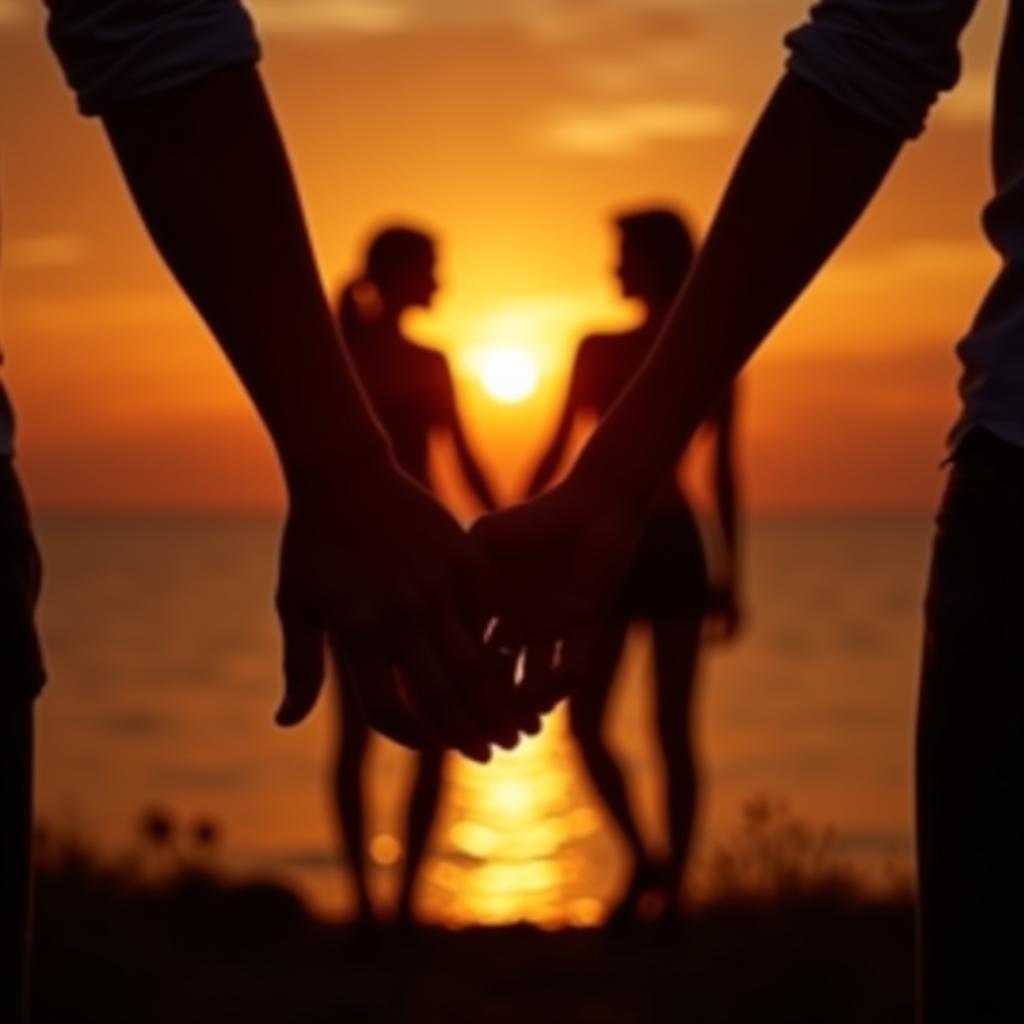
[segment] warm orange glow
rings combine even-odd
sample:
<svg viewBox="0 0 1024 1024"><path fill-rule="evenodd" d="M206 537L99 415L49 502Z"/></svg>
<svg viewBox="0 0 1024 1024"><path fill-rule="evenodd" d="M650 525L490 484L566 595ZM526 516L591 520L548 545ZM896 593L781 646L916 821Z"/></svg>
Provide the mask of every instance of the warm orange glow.
<svg viewBox="0 0 1024 1024"><path fill-rule="evenodd" d="M707 226L740 143L782 66L780 39L808 5L692 2L670 73L641 13L648 4L611 0L596 19L562 5L452 2L433 14L428 4L414 18L338 15L330 4L256 5L267 57L262 66L293 157L318 255L332 291L356 270L368 232L396 218L422 222L438 235L441 289L410 333L449 355L468 429L505 497L516 497L559 412L575 347L587 332L621 330L625 310L615 281L615 212L653 202L680 205L699 229ZM0 91L19 98L4 108L4 374L20 410L22 470L37 506L266 507L280 504L281 488L270 445L222 359L151 250L95 126L77 120L29 6L0 20ZM754 506L853 507L929 504L935 492L942 437L955 413L953 342L970 320L995 265L976 228L979 208L988 197L986 102L1000 21L998 8L985 6L964 38L969 77L937 110L926 138L907 153L862 225L775 336L751 375L742 424L747 498ZM742 73L719 74L730 60ZM505 347L523 355L493 357Z"/></svg>
<svg viewBox="0 0 1024 1024"><path fill-rule="evenodd" d="M612 216L649 202L676 204L706 229L744 135L783 65L779 39L810 4L699 0L677 5L697 29L682 39L645 38L637 0L595 4L450 1L443 4L302 4L266 4L264 72L292 157L320 264L332 290L357 270L368 232L396 218L421 222L438 236L440 287L433 307L410 316L410 335L449 357L462 420L501 500L517 500L558 420L578 343L587 334L627 329L639 313L620 297ZM0 1L0 94L17 98L0 109L3 172L2 372L19 408L21 468L37 508L251 509L280 506L283 492L271 445L216 347L153 252L95 124L78 119L43 41L38 6ZM861 225L758 356L743 386L738 439L746 511L922 507L934 500L944 432L956 414L954 340L969 322L996 264L978 233L978 210L989 195L987 103L1001 8L983 4L965 39L969 77L936 111L926 138L908 150ZM137 602L105 618L118 699L106 708L87 686L54 686L40 786L47 809L70 807L85 764L102 763L104 785L79 795L98 835L110 836L137 811L139 778L153 778L171 803L217 810L236 849L333 850L319 780L334 721L323 712L299 734L267 729L280 651L271 609L274 539L254 538L242 593L259 601L260 644L219 660L193 642L189 602L169 599L154 653L176 673L182 651L197 650L203 672L215 665L223 686L154 689L163 710L196 732L183 744L177 731L90 749L88 731L64 727L86 715L113 721L151 671L123 639L142 635ZM432 922L593 926L602 920L620 882L622 861L557 715L541 736L483 769L455 758L419 910ZM711 816L726 818L750 790L733 765L771 765L787 720L765 724L734 708L764 673L746 646L711 661L726 686L706 688ZM392 900L405 856L405 774L372 772L371 886ZM840 806L857 829L873 831L878 793L852 775L839 788L809 777L802 803L818 821ZM438 431L440 495L477 515L447 434ZM337 865L324 857L302 877L322 907L344 908ZM859 644L853 659L815 661L806 678L840 676L857 695L871 645ZM70 609L77 609L76 551L53 537L52 561ZM767 629L781 677L805 627L782 620ZM72 633L54 629L53 678L73 679ZM609 715L624 752L646 730L649 715ZM638 806L653 821L663 806L653 773L637 772ZM246 788L207 788L210 776L235 780L240 766L273 764ZM907 784L882 791L883 821L901 823ZM780 597L768 588L750 601L756 628ZM114 755L126 749L152 772L124 772ZM915 651L899 646L900 679L913 678ZM650 669L635 658L623 672L631 680ZM226 746L219 726L236 722L247 715ZM857 621L835 643L865 636Z"/></svg>
<svg viewBox="0 0 1024 1024"><path fill-rule="evenodd" d="M458 760L449 783L452 818L439 857L427 865L427 874L434 887L428 914L452 926L474 923L503 924L526 921L541 927L593 924L602 917L602 905L590 896L593 879L576 851L575 843L598 830L602 821L594 809L579 804L573 797L572 773L574 765L567 742L563 715L554 716L541 734L511 753L501 753L485 768Z"/></svg>
<svg viewBox="0 0 1024 1024"><path fill-rule="evenodd" d="M465 339L467 333L472 341L459 345L462 366L479 382L489 399L505 405L517 405L534 396L540 384L542 363L550 361L544 357L552 349L551 311L542 304L519 301L494 308L468 322L451 326Z"/></svg>
<svg viewBox="0 0 1024 1024"><path fill-rule="evenodd" d="M538 381L538 371L536 363L523 348L512 346L501 346L488 350L480 359L480 371L481 381L488 394L497 401L508 404L516 404L531 396L536 389Z"/></svg>
<svg viewBox="0 0 1024 1024"><path fill-rule="evenodd" d="M403 854L403 846L397 838L389 834L382 833L376 836L371 840L369 848L370 856L374 863L382 867L392 867L401 861Z"/></svg>

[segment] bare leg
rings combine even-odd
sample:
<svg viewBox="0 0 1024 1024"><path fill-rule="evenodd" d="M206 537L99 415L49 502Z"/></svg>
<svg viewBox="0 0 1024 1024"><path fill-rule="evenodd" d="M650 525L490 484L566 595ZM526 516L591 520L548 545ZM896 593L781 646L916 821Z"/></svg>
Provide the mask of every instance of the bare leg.
<svg viewBox="0 0 1024 1024"><path fill-rule="evenodd" d="M0 1019L18 1024L27 1019L27 989L30 894L30 860L32 817L32 760L33 714L31 701L12 701L7 706L0 706L0 811L3 817L3 826L0 830L0 973Z"/></svg>
<svg viewBox="0 0 1024 1024"><path fill-rule="evenodd" d="M628 845L636 868L646 864L648 859L644 843L634 816L622 774L605 742L602 729L609 695L623 649L627 627L626 623L609 623L592 644L592 655L585 680L572 695L569 702L570 727L592 781L620 833Z"/></svg>
<svg viewBox="0 0 1024 1024"><path fill-rule="evenodd" d="M654 645L656 669L657 733L665 766L667 810L670 843L667 884L673 899L677 899L691 847L697 800L697 769L691 734L691 712L702 621L697 617L674 617L654 622Z"/></svg>
<svg viewBox="0 0 1024 1024"><path fill-rule="evenodd" d="M337 703L340 716L339 731L339 744L335 763L334 786L335 807L342 834L345 858L351 871L356 891L359 921L366 923L372 921L374 914L367 881L365 824L364 819L364 796L362 774L369 736L369 727L356 694L336 653L335 664L339 682L340 699Z"/></svg>
<svg viewBox="0 0 1024 1024"><path fill-rule="evenodd" d="M423 860L439 808L445 753L440 749L429 749L419 755L413 789L410 798L406 832L406 856L397 912L398 920L403 923L412 923L412 904Z"/></svg>

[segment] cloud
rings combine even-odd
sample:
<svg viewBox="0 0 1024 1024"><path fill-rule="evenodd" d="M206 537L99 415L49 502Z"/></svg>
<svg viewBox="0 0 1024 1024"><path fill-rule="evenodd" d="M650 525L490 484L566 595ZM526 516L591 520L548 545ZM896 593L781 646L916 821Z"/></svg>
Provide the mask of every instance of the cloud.
<svg viewBox="0 0 1024 1024"><path fill-rule="evenodd" d="M20 23L24 20L27 13L26 6L26 0L0 0L0 28Z"/></svg>
<svg viewBox="0 0 1024 1024"><path fill-rule="evenodd" d="M736 117L730 109L721 105L681 100L655 99L598 105L568 105L554 112L543 131L543 139L551 147L571 153L607 156L627 156L648 144L683 139L709 139L726 135L735 127Z"/></svg>
<svg viewBox="0 0 1024 1024"><path fill-rule="evenodd" d="M84 238L73 235L55 234L12 239L3 246L3 263L6 269L15 270L43 270L67 267L81 263L88 257L88 246Z"/></svg>
<svg viewBox="0 0 1024 1024"><path fill-rule="evenodd" d="M830 270L830 287L852 293L861 293L871 289L888 290L897 281L903 289L923 282L954 281L960 284L977 278L982 282L990 278L997 266L997 256L979 235L977 241L935 240L919 240L902 243L868 259L847 259Z"/></svg>
<svg viewBox="0 0 1024 1024"><path fill-rule="evenodd" d="M527 0L520 8L520 20L527 35L559 61L572 96L582 102L558 105L552 109L543 135L557 148L573 152L622 153L636 149L647 141L675 138L703 138L723 134L732 124L732 115L718 104L685 102L679 98L692 94L692 61L687 59L701 35L701 23L677 0Z"/></svg>
<svg viewBox="0 0 1024 1024"><path fill-rule="evenodd" d="M690 36L696 25L690 14L681 9L678 0L526 0L518 9L520 22L541 41L556 44L601 41L614 41L619 45L634 46L644 41L657 40L666 41Z"/></svg>
<svg viewBox="0 0 1024 1024"><path fill-rule="evenodd" d="M415 0L249 0L248 5L261 30L269 32L307 33L321 31L336 31L358 34L383 34L420 30L472 30L496 28L520 30L542 44L575 46L606 42L632 49L646 40L673 41L690 34L695 21L680 8L679 0L487 0L432 0L426 3ZM2 6L19 0L0 0Z"/></svg>
<svg viewBox="0 0 1024 1024"><path fill-rule="evenodd" d="M304 34L324 32L335 32L359 35L386 35L400 32L410 27L414 21L413 8L402 0L250 0L248 5L261 32L287 34Z"/></svg>

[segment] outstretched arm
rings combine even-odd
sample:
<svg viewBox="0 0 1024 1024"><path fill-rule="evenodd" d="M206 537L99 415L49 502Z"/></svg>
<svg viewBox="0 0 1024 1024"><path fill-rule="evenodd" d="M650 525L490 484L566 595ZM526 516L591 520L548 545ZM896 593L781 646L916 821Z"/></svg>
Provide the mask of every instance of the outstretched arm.
<svg viewBox="0 0 1024 1024"><path fill-rule="evenodd" d="M395 738L415 745L440 741L485 760L488 739L514 742L513 714L481 651L480 636L486 616L481 575L458 526L428 495L397 472L339 346L314 261L285 152L254 65L259 52L251 24L238 0L170 0L145 6L133 0L45 0L51 11L48 33L83 112L102 116L127 181L158 249L226 352L274 440L287 481L290 509L281 550L278 604L284 633L286 694L277 719L285 725L300 720L314 704L323 681L325 632L344 637L371 722Z"/></svg>
<svg viewBox="0 0 1024 1024"><path fill-rule="evenodd" d="M111 110L103 119L136 202L159 250L227 353L274 439L288 483L290 511L282 547L278 604L284 630L287 691L278 721L296 723L310 710L322 685L325 631L348 641L371 722L397 739L414 744L432 738L486 760L488 741L515 743L515 715L483 658L481 640L487 609L481 605L482 577L472 566L472 552L455 522L424 492L394 470L384 438L372 417L336 334L314 261L286 156L256 71L242 66ZM408 686L403 690L390 665L401 666Z"/></svg>
<svg viewBox="0 0 1024 1024"><path fill-rule="evenodd" d="M742 156L691 275L662 332L662 337L638 376L601 425L579 463L580 478L603 478L605 486L644 501L698 426L720 400L735 375L810 282L861 215L890 168L902 145L901 137L841 105L814 86L788 75L774 93Z"/></svg>
<svg viewBox="0 0 1024 1024"><path fill-rule="evenodd" d="M221 345L263 419L276 446L291 492L303 492L343 473L349 480L357 473L381 474L391 468L387 441L372 416L336 331L316 268L287 157L258 74L252 67L237 67L212 74L195 83L118 106L102 116L104 124L136 204L161 255Z"/></svg>
<svg viewBox="0 0 1024 1024"><path fill-rule="evenodd" d="M528 640L565 634L600 617L625 571L653 492L695 429L720 400L733 377L808 284L860 216L893 163L905 139L920 134L928 110L940 91L951 88L959 75L958 36L976 5L970 0L818 0L808 23L790 35L790 72L777 87L746 146L695 265L657 345L637 377L604 420L564 484L535 501L479 522L474 534L504 578L507 601L505 612Z"/></svg>
<svg viewBox="0 0 1024 1024"><path fill-rule="evenodd" d="M591 626L603 619L635 548L654 492L693 432L721 399L734 375L809 281L862 212L900 150L901 138L842 106L811 85L787 76L776 90L746 148L685 287L652 354L600 426L563 485L527 504L478 521L472 533L504 583L503 617L523 643L532 646L524 702L545 712L582 682Z"/></svg>
<svg viewBox="0 0 1024 1024"><path fill-rule="evenodd" d="M601 617L628 563L653 493L694 431L724 395L730 381L854 224L883 179L901 146L901 137L841 105L815 87L788 75L774 93L744 152L682 294L653 353L598 428L564 485L531 502L480 521L473 531L502 575L508 602L505 612L528 638L557 636Z"/></svg>
<svg viewBox="0 0 1024 1024"><path fill-rule="evenodd" d="M719 398L728 383L806 287L862 213L907 138L918 136L939 93L954 86L960 74L959 36L976 7L976 0L817 0L807 22L788 36L790 72L778 87L742 155L695 268L650 360L611 417L601 427L581 469L619 455L640 438L644 455L623 467L619 485L645 494Z"/></svg>

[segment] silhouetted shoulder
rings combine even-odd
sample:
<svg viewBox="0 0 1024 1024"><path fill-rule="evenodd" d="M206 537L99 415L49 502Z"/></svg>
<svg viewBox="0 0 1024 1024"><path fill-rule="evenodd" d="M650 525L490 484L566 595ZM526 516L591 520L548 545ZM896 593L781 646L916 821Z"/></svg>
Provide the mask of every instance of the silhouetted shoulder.
<svg viewBox="0 0 1024 1024"><path fill-rule="evenodd" d="M454 387L448 361L444 353L410 342L407 351L413 375L416 382L417 390L422 397L425 410L429 409L429 418L435 423L448 423L455 414L455 400Z"/></svg>

